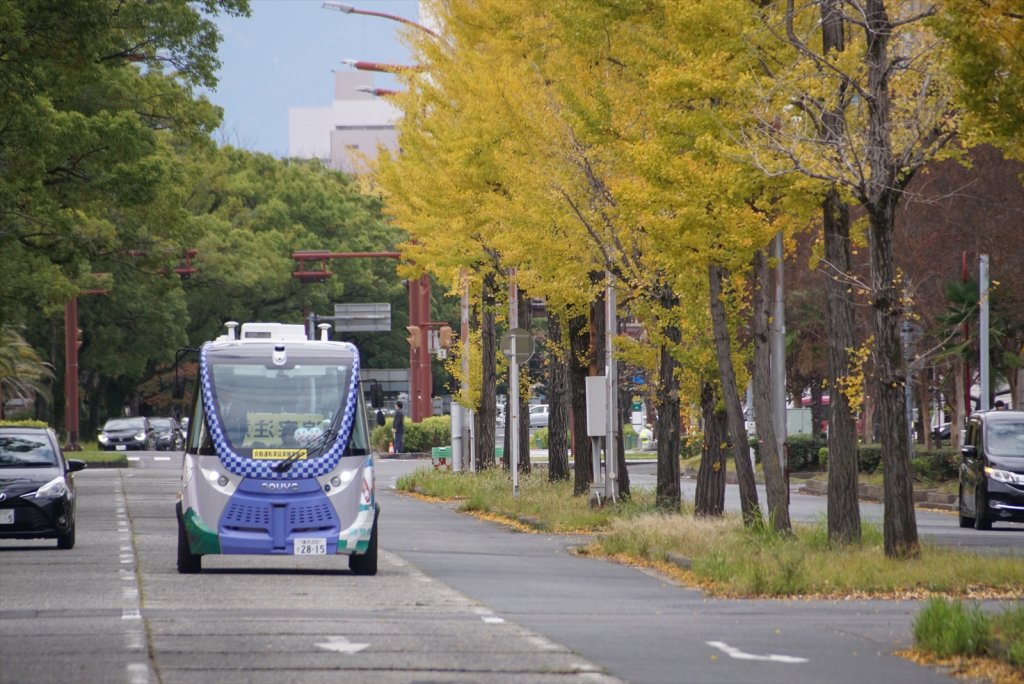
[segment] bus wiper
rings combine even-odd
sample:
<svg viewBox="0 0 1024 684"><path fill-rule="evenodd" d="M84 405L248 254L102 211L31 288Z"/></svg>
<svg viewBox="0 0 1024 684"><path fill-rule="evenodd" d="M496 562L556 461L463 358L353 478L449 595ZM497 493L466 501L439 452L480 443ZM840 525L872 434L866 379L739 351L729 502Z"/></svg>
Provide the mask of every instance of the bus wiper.
<svg viewBox="0 0 1024 684"><path fill-rule="evenodd" d="M305 454L317 451L322 452L331 437L336 435L336 428L337 418L342 412L338 411L325 432L313 440L311 444L295 450L274 466L271 468L276 472L281 473L289 471L292 466L298 460Z"/></svg>

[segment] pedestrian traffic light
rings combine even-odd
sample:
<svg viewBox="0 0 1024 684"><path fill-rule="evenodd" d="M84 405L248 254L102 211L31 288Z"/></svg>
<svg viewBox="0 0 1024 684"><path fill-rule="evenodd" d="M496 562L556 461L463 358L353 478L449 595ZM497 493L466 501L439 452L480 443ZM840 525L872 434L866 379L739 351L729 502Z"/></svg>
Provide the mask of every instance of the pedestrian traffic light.
<svg viewBox="0 0 1024 684"><path fill-rule="evenodd" d="M406 326L409 336L407 340L412 349L418 349L421 345L420 326L410 325Z"/></svg>
<svg viewBox="0 0 1024 684"><path fill-rule="evenodd" d="M453 343L453 331L451 327L447 325L444 325L439 328L440 345L442 349L448 349L452 347Z"/></svg>

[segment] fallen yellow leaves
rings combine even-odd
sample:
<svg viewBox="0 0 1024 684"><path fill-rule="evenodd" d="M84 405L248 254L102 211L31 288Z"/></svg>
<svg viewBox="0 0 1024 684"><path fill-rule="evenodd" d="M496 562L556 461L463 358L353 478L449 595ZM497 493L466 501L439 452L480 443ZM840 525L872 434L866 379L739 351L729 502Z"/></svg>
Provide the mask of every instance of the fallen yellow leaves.
<svg viewBox="0 0 1024 684"><path fill-rule="evenodd" d="M1024 672L1009 665L993 659L978 657L936 658L929 653L916 650L910 649L902 651L898 651L893 654L904 658L916 664L940 668L961 679L976 681L987 681L996 684L1024 684Z"/></svg>

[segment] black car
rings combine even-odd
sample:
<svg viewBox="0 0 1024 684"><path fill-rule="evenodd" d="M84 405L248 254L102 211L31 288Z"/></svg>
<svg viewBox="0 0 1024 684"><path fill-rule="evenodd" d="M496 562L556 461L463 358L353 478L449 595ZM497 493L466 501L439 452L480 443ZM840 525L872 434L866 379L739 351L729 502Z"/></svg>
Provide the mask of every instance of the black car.
<svg viewBox="0 0 1024 684"><path fill-rule="evenodd" d="M0 538L19 539L56 538L58 549L72 549L75 543L75 489L73 473L84 469L86 465L84 461L65 458L54 432L49 428L0 426Z"/></svg>
<svg viewBox="0 0 1024 684"><path fill-rule="evenodd" d="M154 450L156 440L153 428L148 419L144 417L109 418L98 436L98 442L102 449L122 451L135 449L146 450Z"/></svg>
<svg viewBox="0 0 1024 684"><path fill-rule="evenodd" d="M153 428L155 439L155 446L157 450L179 451L183 449L184 441L184 435L181 427L174 418L168 417L154 417L148 419Z"/></svg>
<svg viewBox="0 0 1024 684"><path fill-rule="evenodd" d="M993 521L1024 522L1024 411L993 410L974 413L968 420L959 477L959 523L961 527L973 526L977 529L990 529Z"/></svg>

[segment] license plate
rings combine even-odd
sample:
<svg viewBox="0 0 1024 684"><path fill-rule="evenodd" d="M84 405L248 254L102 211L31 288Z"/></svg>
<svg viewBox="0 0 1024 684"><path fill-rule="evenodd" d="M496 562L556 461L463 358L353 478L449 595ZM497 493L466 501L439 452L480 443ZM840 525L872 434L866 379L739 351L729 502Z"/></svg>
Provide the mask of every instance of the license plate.
<svg viewBox="0 0 1024 684"><path fill-rule="evenodd" d="M0 510L0 525L9 525L14 524L14 513L15 513L13 509L8 509L4 510Z"/></svg>
<svg viewBox="0 0 1024 684"><path fill-rule="evenodd" d="M126 451L127 449L126 445L116 445L116 447L115 447L117 451Z"/></svg>
<svg viewBox="0 0 1024 684"><path fill-rule="evenodd" d="M326 555L326 538L294 538L294 555Z"/></svg>

